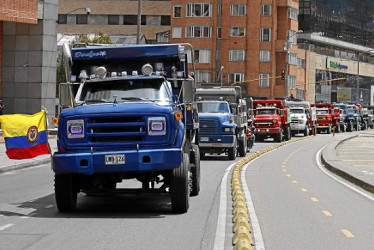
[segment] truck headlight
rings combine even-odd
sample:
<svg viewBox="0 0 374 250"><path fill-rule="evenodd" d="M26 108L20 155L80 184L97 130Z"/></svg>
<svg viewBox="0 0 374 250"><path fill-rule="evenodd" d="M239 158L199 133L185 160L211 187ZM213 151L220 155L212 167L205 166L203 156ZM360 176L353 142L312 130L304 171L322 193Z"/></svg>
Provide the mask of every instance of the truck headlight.
<svg viewBox="0 0 374 250"><path fill-rule="evenodd" d="M229 127L225 127L227 128L224 128L224 132L233 132L234 130L234 128Z"/></svg>
<svg viewBox="0 0 374 250"><path fill-rule="evenodd" d="M160 135L165 135L166 133L166 119L163 117L152 117L148 118L148 134L151 135L155 136Z"/></svg>
<svg viewBox="0 0 374 250"><path fill-rule="evenodd" d="M273 122L275 124L279 121L277 119L273 119L272 123Z"/></svg>
<svg viewBox="0 0 374 250"><path fill-rule="evenodd" d="M67 123L67 134L69 139L78 138L83 138L84 136L84 121L82 120L68 120Z"/></svg>

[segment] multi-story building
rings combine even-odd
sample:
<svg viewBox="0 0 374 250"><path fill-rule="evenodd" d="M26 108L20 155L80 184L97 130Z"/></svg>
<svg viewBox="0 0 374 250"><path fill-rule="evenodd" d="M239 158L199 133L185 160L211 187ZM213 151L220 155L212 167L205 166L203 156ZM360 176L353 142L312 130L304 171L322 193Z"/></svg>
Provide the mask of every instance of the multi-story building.
<svg viewBox="0 0 374 250"><path fill-rule="evenodd" d="M171 34L170 33L171 42L189 42L195 47L194 58L196 64L196 79L201 85L212 83L224 85L241 84L246 90L247 95L257 99L282 99L291 94L304 99L307 92L301 87L305 81L305 51L301 50L296 46L298 29L298 9L299 1L293 0L232 1L227 0L209 1L202 1L183 0L179 1L172 1ZM282 71L285 71L286 80L281 79Z"/></svg>
<svg viewBox="0 0 374 250"><path fill-rule="evenodd" d="M108 35L133 35L138 34L138 17L139 9L138 7L139 1L129 0L110 0L106 1L98 0L59 0L58 33L63 34L89 34L102 32ZM170 0L155 0L153 1L140 1L141 4L140 9L141 17L140 33L146 37L148 43L155 43L157 33L166 31L170 29Z"/></svg>
<svg viewBox="0 0 374 250"><path fill-rule="evenodd" d="M345 0L336 1L326 0L299 0L299 26L304 32L299 37L299 47L306 50L307 58L307 67L308 97L311 102L361 102L367 105L369 104L374 105L373 97L374 93L374 4L372 0L353 1Z"/></svg>
<svg viewBox="0 0 374 250"><path fill-rule="evenodd" d="M7 114L17 113L32 114L40 111L41 109L46 108L49 116L54 116L56 101L56 52L57 4L57 0L0 0L0 7L0 95L5 106L4 113Z"/></svg>

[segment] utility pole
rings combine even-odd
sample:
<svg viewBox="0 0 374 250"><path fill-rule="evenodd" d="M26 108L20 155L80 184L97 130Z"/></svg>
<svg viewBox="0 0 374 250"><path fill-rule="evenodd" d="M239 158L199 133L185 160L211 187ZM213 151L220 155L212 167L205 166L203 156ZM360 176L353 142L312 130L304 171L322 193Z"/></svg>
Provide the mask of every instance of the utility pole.
<svg viewBox="0 0 374 250"><path fill-rule="evenodd" d="M138 0L138 9L137 26L137 36L136 43L139 44L140 44L141 27L141 22L142 6L142 0Z"/></svg>

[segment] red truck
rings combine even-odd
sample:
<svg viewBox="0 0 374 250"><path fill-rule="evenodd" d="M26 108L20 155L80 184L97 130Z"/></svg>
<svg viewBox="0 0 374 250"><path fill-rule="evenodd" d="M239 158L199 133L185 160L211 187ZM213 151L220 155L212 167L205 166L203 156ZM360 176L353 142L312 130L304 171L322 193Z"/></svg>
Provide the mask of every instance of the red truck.
<svg viewBox="0 0 374 250"><path fill-rule="evenodd" d="M291 137L291 132L290 123L291 125L290 113L283 100L254 100L253 103L254 125L256 129L256 140L261 141L267 138L274 138L275 141L280 142L285 139L285 140L289 140Z"/></svg>
<svg viewBox="0 0 374 250"><path fill-rule="evenodd" d="M330 134L333 128L338 126L340 121L340 113L339 108L334 107L333 104L329 103L318 103L316 104L312 104L312 107L316 107L317 125L317 133L323 131L323 130Z"/></svg>

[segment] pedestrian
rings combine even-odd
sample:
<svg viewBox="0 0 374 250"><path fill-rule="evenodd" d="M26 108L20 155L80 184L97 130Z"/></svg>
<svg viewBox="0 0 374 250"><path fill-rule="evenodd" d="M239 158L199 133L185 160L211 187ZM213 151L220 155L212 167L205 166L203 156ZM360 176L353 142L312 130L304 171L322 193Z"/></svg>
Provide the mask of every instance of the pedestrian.
<svg viewBox="0 0 374 250"><path fill-rule="evenodd" d="M4 106L1 99L0 100L0 115L3 115L3 112Z"/></svg>

